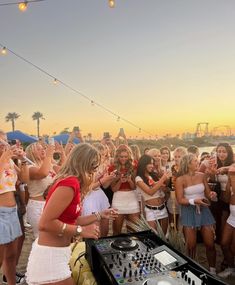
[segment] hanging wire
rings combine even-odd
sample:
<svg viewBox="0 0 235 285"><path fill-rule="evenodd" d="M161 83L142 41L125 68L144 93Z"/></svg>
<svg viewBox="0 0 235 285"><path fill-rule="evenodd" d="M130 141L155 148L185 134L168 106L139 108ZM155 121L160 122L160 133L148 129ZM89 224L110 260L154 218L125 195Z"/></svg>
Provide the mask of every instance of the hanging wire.
<svg viewBox="0 0 235 285"><path fill-rule="evenodd" d="M49 1L47 0L30 0L26 1L22 0L22 1L15 2L1 3L0 2L0 6L5 6L16 5L20 5L18 4L26 2L28 4L29 3L40 2L45 1Z"/></svg>
<svg viewBox="0 0 235 285"><path fill-rule="evenodd" d="M80 91L74 88L68 84L64 82L48 72L43 69L30 61L22 56L18 54L4 45L0 43L0 47L1 46L3 50L3 48L7 49L8 52L14 55L21 60L32 66L36 69L48 76L52 79L54 83L59 83L68 89L81 96L88 101L94 105L95 105L117 118L118 118L119 122L121 120L134 127L140 131L138 132L144 132L148 134L153 136L153 134L130 121L123 117L122 117L111 110L105 106L95 101L84 94Z"/></svg>

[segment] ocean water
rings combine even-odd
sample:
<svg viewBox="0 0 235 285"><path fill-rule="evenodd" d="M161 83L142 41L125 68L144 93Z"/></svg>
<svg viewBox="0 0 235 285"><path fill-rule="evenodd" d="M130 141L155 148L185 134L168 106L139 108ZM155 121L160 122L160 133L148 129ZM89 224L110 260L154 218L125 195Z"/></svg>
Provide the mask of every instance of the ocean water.
<svg viewBox="0 0 235 285"><path fill-rule="evenodd" d="M203 152L207 152L211 153L213 151L214 147L215 146L210 146L208 147L201 147L199 148L200 152L200 154ZM235 154L235 145L231 145L233 149L233 150Z"/></svg>

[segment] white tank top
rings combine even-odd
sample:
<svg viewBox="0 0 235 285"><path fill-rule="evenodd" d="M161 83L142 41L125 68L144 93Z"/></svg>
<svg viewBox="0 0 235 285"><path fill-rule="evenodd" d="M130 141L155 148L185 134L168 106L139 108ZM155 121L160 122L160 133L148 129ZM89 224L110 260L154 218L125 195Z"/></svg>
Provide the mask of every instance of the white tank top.
<svg viewBox="0 0 235 285"><path fill-rule="evenodd" d="M52 184L54 179L55 173L54 171L49 171L49 172L48 176L42 179L34 180L29 180L27 184L28 187L29 197L32 198L38 197L43 195L44 191L47 189L50 184Z"/></svg>
<svg viewBox="0 0 235 285"><path fill-rule="evenodd" d="M205 198L205 194L204 193L205 187L203 183L199 183L199 184L189 186L185 188L184 189L184 195L186 199L198 199Z"/></svg>

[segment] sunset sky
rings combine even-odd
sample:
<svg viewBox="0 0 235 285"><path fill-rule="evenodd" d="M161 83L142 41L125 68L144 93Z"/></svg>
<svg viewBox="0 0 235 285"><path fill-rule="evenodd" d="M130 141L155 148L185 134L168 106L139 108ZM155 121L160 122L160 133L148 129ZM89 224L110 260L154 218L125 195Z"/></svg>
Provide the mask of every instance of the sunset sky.
<svg viewBox="0 0 235 285"><path fill-rule="evenodd" d="M51 135L68 127L72 129L74 125L79 125L84 134L91 132L94 137L100 137L105 130L115 135L122 126L128 135L135 136L163 135L169 133L173 135L185 132L195 132L197 122L209 122L209 129L219 126L229 125L235 134L235 0L117 0L115 9L109 8L107 0L49 0L30 4L26 12L20 12L16 6L0 6L0 43L44 70L94 101L137 126L136 128L122 120L117 121L117 117L108 113L61 84L53 84L53 79L8 52L5 56L0 55L0 97L1 101L0 128L6 131L11 131L11 124L5 122L5 117L8 112L16 112L22 116L16 121L16 128L31 134L36 134L36 123L31 119L33 112L40 111L46 119L41 122L41 133ZM13 2L9 0L0 0L0 3ZM139 127L148 132L138 132Z"/></svg>

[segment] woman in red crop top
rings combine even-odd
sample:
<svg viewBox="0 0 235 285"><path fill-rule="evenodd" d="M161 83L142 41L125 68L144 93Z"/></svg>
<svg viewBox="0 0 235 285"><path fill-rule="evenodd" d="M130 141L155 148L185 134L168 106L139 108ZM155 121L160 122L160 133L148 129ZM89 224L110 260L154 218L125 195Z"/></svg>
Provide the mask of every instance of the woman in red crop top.
<svg viewBox="0 0 235 285"><path fill-rule="evenodd" d="M116 173L116 178L111 184L112 191L114 192L112 203L112 207L118 210L118 218L113 221L113 231L114 235L120 234L125 217L129 221L134 222L139 218L140 211L139 204L137 196L135 189L134 176L134 171L132 155L130 148L126 145L119 145L116 151L114 159L114 164L109 167L109 172L112 173L112 172Z"/></svg>
<svg viewBox="0 0 235 285"><path fill-rule="evenodd" d="M86 194L91 188L94 174L100 163L100 157L98 151L92 146L88 144L80 144L73 148L66 161L59 171L55 179L54 184L50 187L47 198L45 207L39 222L39 237L34 243L31 251L27 268L27 284L49 284L51 283L63 285L69 285L73 284L71 273L68 263L71 255L70 243L73 236L98 239L99 235L99 228L96 224L97 220L104 218L116 217L116 212L112 209L105 210L101 212L97 212L88 216L80 217L81 202Z"/></svg>

